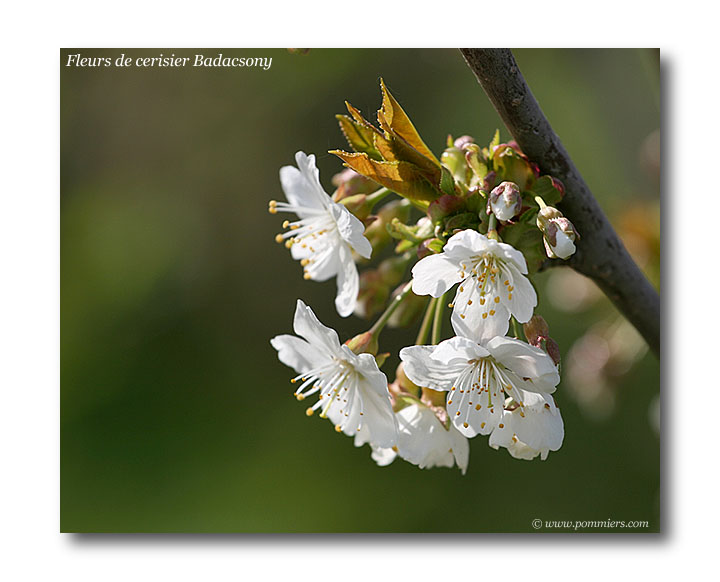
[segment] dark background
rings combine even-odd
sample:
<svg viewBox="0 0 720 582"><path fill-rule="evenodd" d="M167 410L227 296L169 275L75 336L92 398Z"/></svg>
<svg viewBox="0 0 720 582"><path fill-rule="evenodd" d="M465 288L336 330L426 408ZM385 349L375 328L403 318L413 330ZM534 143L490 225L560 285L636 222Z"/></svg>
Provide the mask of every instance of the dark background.
<svg viewBox="0 0 720 582"><path fill-rule="evenodd" d="M480 144L489 142L496 127L510 137L456 50L314 50L303 56L282 50L221 50L227 56L273 56L272 69L136 69L63 67L68 53L96 56L216 55L219 50L77 50L61 50L61 530L78 532L532 532L531 520L649 520L647 531L659 531L659 437L654 414L659 388L659 363L639 347L631 363L614 371L594 399L585 396L582 380L570 388L566 373L555 396L565 419L566 443L546 461L524 462L489 448L485 437L472 439L469 473L445 469L421 470L400 460L383 469L371 462L368 447L357 449L328 422L304 416L305 403L295 402L288 379L295 373L279 363L268 339L290 331L295 302L300 297L344 339L369 327L357 317L342 319L333 310L334 284L303 281L300 266L273 239L285 217L268 215L267 200L282 198L277 171L300 150L317 154L323 184L332 192L330 179L342 166L327 150L346 145L334 119L348 100L371 119L380 103L380 75L411 117L426 143L439 154L448 135L472 134ZM658 51L645 50L524 50L515 51L518 63L539 102L601 204L631 246L640 236L650 240L640 261L656 284L659 190L653 136L660 125ZM557 270L537 277L541 298L538 311L546 317L566 359L571 347L598 325L623 325L606 299L590 300L571 312L549 295L584 288L572 276L556 275ZM382 348L394 353L414 340L416 329L387 331ZM392 357L383 369L391 378L397 358Z"/></svg>

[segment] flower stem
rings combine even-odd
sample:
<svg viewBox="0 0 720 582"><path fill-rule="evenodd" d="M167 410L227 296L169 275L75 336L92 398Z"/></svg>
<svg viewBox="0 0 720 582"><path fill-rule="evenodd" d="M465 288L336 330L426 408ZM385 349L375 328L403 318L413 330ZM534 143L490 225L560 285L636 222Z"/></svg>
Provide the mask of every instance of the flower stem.
<svg viewBox="0 0 720 582"><path fill-rule="evenodd" d="M394 298L388 306L385 311L370 329L369 333L373 335L378 335L382 330L392 315L409 293L412 286L412 282L408 282L403 288L401 292Z"/></svg>
<svg viewBox="0 0 720 582"><path fill-rule="evenodd" d="M500 238L496 230L497 226L497 219L494 214L490 214L489 219L488 231L487 232L487 237L494 240L499 241Z"/></svg>
<svg viewBox="0 0 720 582"><path fill-rule="evenodd" d="M371 194L367 196L366 201L369 205L370 210L379 202L393 192L386 188L380 188L380 189Z"/></svg>
<svg viewBox="0 0 720 582"><path fill-rule="evenodd" d="M433 322L432 335L432 344L434 345L439 343L442 330L442 316L445 306L446 294L444 294L436 300L436 305Z"/></svg>
<svg viewBox="0 0 720 582"><path fill-rule="evenodd" d="M513 316L512 319L514 336L516 339L520 339L520 332L519 325L517 321Z"/></svg>
<svg viewBox="0 0 720 582"><path fill-rule="evenodd" d="M430 298L425 313L423 320L416 339L415 345L424 345L427 340L428 335L430 331L433 319L433 315L437 302L437 298Z"/></svg>

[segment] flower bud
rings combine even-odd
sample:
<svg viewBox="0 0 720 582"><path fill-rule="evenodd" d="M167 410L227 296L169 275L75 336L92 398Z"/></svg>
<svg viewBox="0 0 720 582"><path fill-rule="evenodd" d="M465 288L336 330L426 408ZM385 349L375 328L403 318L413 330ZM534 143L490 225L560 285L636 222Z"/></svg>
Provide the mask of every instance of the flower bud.
<svg viewBox="0 0 720 582"><path fill-rule="evenodd" d="M332 199L336 202L339 202L345 198L361 194L370 194L374 192L379 188L379 184L359 174L350 168L347 168L332 177L332 182L336 189Z"/></svg>
<svg viewBox="0 0 720 582"><path fill-rule="evenodd" d="M408 378L404 371L403 362L400 362L396 370L396 377L394 382L388 386L391 393L396 399L405 394L410 394L416 397L421 389Z"/></svg>
<svg viewBox="0 0 720 582"><path fill-rule="evenodd" d="M560 365L560 352L558 344L549 335L549 327L543 317L539 315L534 315L527 323L523 324L523 329L527 340L530 345L540 348L548 354L556 365Z"/></svg>
<svg viewBox="0 0 720 582"><path fill-rule="evenodd" d="M529 321L523 325L523 331L528 342L532 345L536 345L536 341L540 338L549 336L549 328L545 319L539 315L533 315Z"/></svg>
<svg viewBox="0 0 720 582"><path fill-rule="evenodd" d="M378 341L375 335L369 331L367 331L357 335L345 343L355 354L368 353L373 355L377 354L378 348Z"/></svg>
<svg viewBox="0 0 720 582"><path fill-rule="evenodd" d="M574 242L581 237L574 226L568 219L564 217L560 211L553 207L548 206L541 209L538 214L537 221L537 225L543 234L543 240L548 257L553 258L568 259L571 255L575 253L576 248Z"/></svg>
<svg viewBox="0 0 720 582"><path fill-rule="evenodd" d="M496 216L498 220L505 222L511 219L515 216L520 213L522 206L522 198L518 186L512 182L505 181L493 189L488 197L487 210L488 215L492 213Z"/></svg>
<svg viewBox="0 0 720 582"><path fill-rule="evenodd" d="M390 242L391 238L386 227L396 218L401 222L405 222L408 218L410 214L410 204L405 200L394 200L383 205L377 212L375 216L378 217L365 229L365 236L369 240L373 247L373 256L386 245Z"/></svg>

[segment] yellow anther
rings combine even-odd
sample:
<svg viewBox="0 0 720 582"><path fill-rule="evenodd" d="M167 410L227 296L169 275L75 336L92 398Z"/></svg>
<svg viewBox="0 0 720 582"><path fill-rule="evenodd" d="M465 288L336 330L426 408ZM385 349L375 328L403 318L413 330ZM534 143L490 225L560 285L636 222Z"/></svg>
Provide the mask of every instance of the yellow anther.
<svg viewBox="0 0 720 582"><path fill-rule="evenodd" d="M511 300L512 298L512 293L509 293L508 296L508 300Z"/></svg>
<svg viewBox="0 0 720 582"><path fill-rule="evenodd" d="M305 396L301 393L296 393L295 395L297 400L300 401L304 400L305 398Z"/></svg>
<svg viewBox="0 0 720 582"><path fill-rule="evenodd" d="M490 316L494 316L495 314L495 310L490 310L489 312Z"/></svg>
<svg viewBox="0 0 720 582"><path fill-rule="evenodd" d="M486 319L487 317L487 313L483 313L482 316L483 319Z"/></svg>
<svg viewBox="0 0 720 582"><path fill-rule="evenodd" d="M275 237L275 241L278 243L282 243L284 239L285 238L281 235L283 234L277 234Z"/></svg>
<svg viewBox="0 0 720 582"><path fill-rule="evenodd" d="M307 280L311 279L311 274L306 272L305 272L303 276L304 279Z"/></svg>
<svg viewBox="0 0 720 582"><path fill-rule="evenodd" d="M482 409L481 408L481 405L477 404L479 405L476 405L475 409L478 410Z"/></svg>
<svg viewBox="0 0 720 582"><path fill-rule="evenodd" d="M301 266L306 266L310 263L310 259L305 258L300 261Z"/></svg>
<svg viewBox="0 0 720 582"><path fill-rule="evenodd" d="M449 303L448 306L450 308L454 308L454 304L453 303Z"/></svg>
<svg viewBox="0 0 720 582"><path fill-rule="evenodd" d="M276 214L277 212L277 211L276 207L272 206L271 205L268 209L268 212L272 214Z"/></svg>
<svg viewBox="0 0 720 582"><path fill-rule="evenodd" d="M464 291L464 287L462 286L460 286L459 289L460 292L463 292Z"/></svg>
<svg viewBox="0 0 720 582"><path fill-rule="evenodd" d="M341 432L342 430L342 428L340 424L338 424L334 426L336 432Z"/></svg>
<svg viewBox="0 0 720 582"><path fill-rule="evenodd" d="M461 414L459 410L456 414L456 416L459 416Z"/></svg>
<svg viewBox="0 0 720 582"><path fill-rule="evenodd" d="M483 305L485 304L485 297L481 297L480 300L480 304Z"/></svg>
<svg viewBox="0 0 720 582"><path fill-rule="evenodd" d="M291 248L294 243L294 240L292 239L288 239L285 243L285 247L289 249Z"/></svg>
<svg viewBox="0 0 720 582"><path fill-rule="evenodd" d="M509 286L508 289L509 292L511 292L515 289L514 288L513 286Z"/></svg>
<svg viewBox="0 0 720 582"><path fill-rule="evenodd" d="M306 416L312 416L314 413L314 411L312 407L308 407L305 412Z"/></svg>
<svg viewBox="0 0 720 582"><path fill-rule="evenodd" d="M482 422L480 426L482 430L483 427L484 428L486 423L484 422Z"/></svg>
<svg viewBox="0 0 720 582"><path fill-rule="evenodd" d="M472 300L468 300L467 304L470 305L472 305L473 301Z"/></svg>
<svg viewBox="0 0 720 582"><path fill-rule="evenodd" d="M397 453L398 451L398 450L397 446L393 446L391 447L393 451Z"/></svg>
<svg viewBox="0 0 720 582"><path fill-rule="evenodd" d="M294 378L289 381L294 384L297 382L297 381L298 380Z"/></svg>
<svg viewBox="0 0 720 582"><path fill-rule="evenodd" d="M464 314L460 314L460 317L463 319L465 319L466 316Z"/></svg>
<svg viewBox="0 0 720 582"><path fill-rule="evenodd" d="M469 426L467 422L466 422L464 423L463 424L464 428L468 428L468 426Z"/></svg>
<svg viewBox="0 0 720 582"><path fill-rule="evenodd" d="M282 225L283 228L287 228L288 227L290 223L289 220L285 220Z"/></svg>
<svg viewBox="0 0 720 582"><path fill-rule="evenodd" d="M513 435L512 440L513 442L517 443L518 441L517 437L515 436L517 435Z"/></svg>
<svg viewBox="0 0 720 582"><path fill-rule="evenodd" d="M497 295L494 299L495 304L496 303L499 303L500 301L499 295L498 297Z"/></svg>
<svg viewBox="0 0 720 582"><path fill-rule="evenodd" d="M505 428L504 427L504 424L502 423L501 423L497 426L501 429Z"/></svg>
<svg viewBox="0 0 720 582"><path fill-rule="evenodd" d="M452 404L452 400L448 400L448 405Z"/></svg>
<svg viewBox="0 0 720 582"><path fill-rule="evenodd" d="M502 283L506 286L510 285L509 284L509 280L506 280Z"/></svg>

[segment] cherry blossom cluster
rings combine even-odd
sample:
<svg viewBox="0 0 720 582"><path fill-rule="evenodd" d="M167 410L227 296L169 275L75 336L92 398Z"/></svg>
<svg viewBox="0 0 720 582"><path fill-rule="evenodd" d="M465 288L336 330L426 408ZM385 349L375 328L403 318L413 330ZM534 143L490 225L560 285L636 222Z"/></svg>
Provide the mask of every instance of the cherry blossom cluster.
<svg viewBox="0 0 720 582"><path fill-rule="evenodd" d="M270 201L269 212L293 214L276 238L302 266L305 280L318 281L336 280L335 308L340 316L378 317L369 329L342 344L336 331L322 324L308 305L298 298L293 323L294 335L279 335L270 340L281 362L297 372L291 380L297 400L313 399L305 414L329 418L337 431L353 437L356 446L370 445L372 458L383 467L399 457L421 468L458 466L465 474L469 460L469 439L482 434L493 449L504 448L516 459L544 459L563 445L563 419L552 395L560 383L558 346L550 336L546 321L535 311L539 299L530 277L549 261L570 259L580 238L571 222L553 205L561 201L565 189L557 179L545 175L512 143L500 143L498 132L488 147L480 148L471 137L450 138L439 160L426 146L403 110L382 83L383 101L376 128L348 103L349 116L338 116L341 128L354 152L333 151L349 168L334 178L336 189L331 197L322 186L313 155L297 152L294 165L279 170L286 202ZM386 326L417 327L414 343L401 350L392 383L381 369L389 354L379 353L380 333ZM442 326L448 318L453 336L444 339ZM358 264L369 267L359 274Z"/></svg>

